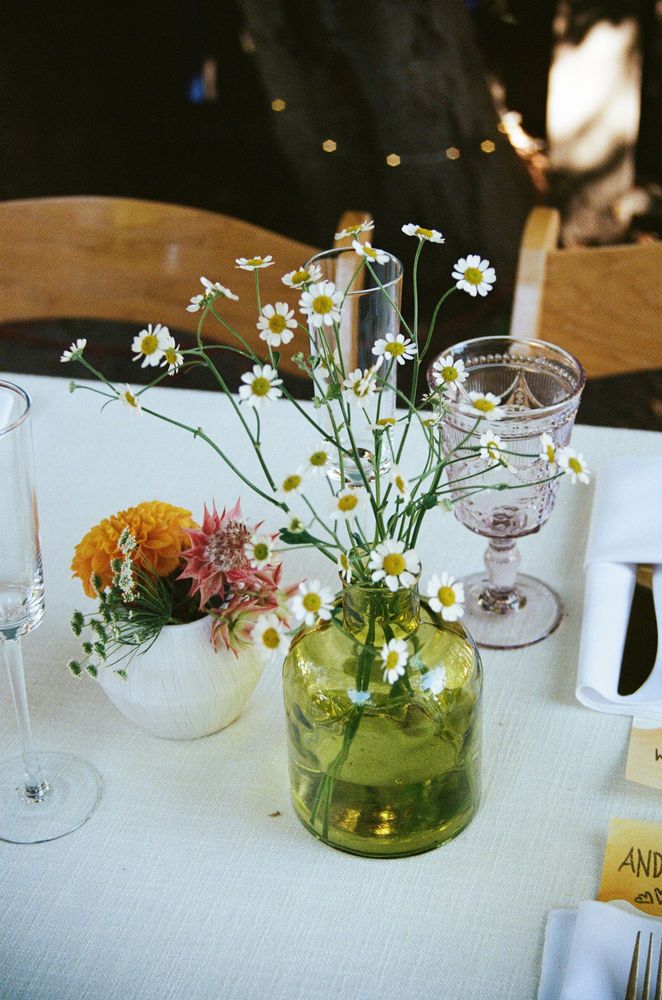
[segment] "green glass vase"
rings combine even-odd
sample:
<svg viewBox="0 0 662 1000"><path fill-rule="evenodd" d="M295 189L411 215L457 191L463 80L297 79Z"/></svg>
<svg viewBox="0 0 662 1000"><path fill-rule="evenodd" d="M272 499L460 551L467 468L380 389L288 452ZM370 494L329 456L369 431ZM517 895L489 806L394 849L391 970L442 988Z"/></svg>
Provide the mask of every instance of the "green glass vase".
<svg viewBox="0 0 662 1000"><path fill-rule="evenodd" d="M478 651L462 624L442 621L411 589L391 593L383 588L346 586L331 620L299 633L284 663L284 697L288 730L289 762L293 806L305 828L330 846L366 857L400 857L427 851L456 836L470 822L478 806L480 790L480 735L482 672ZM392 685L385 680L381 648L392 638L406 641L408 658L404 674Z"/></svg>

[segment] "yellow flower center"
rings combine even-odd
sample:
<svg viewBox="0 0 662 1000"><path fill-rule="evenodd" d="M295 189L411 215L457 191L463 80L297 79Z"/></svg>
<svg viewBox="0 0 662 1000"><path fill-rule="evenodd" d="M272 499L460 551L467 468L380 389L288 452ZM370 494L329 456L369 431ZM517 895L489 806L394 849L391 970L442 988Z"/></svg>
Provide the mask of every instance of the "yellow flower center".
<svg viewBox="0 0 662 1000"><path fill-rule="evenodd" d="M263 263L263 259L259 257L254 257L256 258L251 258L247 260L247 264L254 267L258 267Z"/></svg>
<svg viewBox="0 0 662 1000"><path fill-rule="evenodd" d="M556 460L556 453L553 444L547 444L545 451L547 459L550 464L555 464Z"/></svg>
<svg viewBox="0 0 662 1000"><path fill-rule="evenodd" d="M568 462L569 468L578 475L583 471L583 467L580 461L575 457L571 457Z"/></svg>
<svg viewBox="0 0 662 1000"><path fill-rule="evenodd" d="M152 334L149 334L141 339L141 347L142 353L146 356L154 353L158 348L158 338Z"/></svg>
<svg viewBox="0 0 662 1000"><path fill-rule="evenodd" d="M333 310L333 302L330 296L324 295L320 295L315 297L312 304L313 311L318 314L323 315L327 314Z"/></svg>
<svg viewBox="0 0 662 1000"><path fill-rule="evenodd" d="M398 576L403 573L406 567L406 563L404 557L398 553L389 553L384 557L383 564L383 568L388 576Z"/></svg>
<svg viewBox="0 0 662 1000"><path fill-rule="evenodd" d="M265 646L270 649L277 649L280 643L280 636L278 631L273 626L265 629L262 635L262 641Z"/></svg>
<svg viewBox="0 0 662 1000"><path fill-rule="evenodd" d="M302 476L295 474L289 476L284 480L282 488L284 492L290 492L296 490L300 485L302 481Z"/></svg>
<svg viewBox="0 0 662 1000"><path fill-rule="evenodd" d="M268 324L271 331L276 334L281 334L286 326L286 317L281 314L274 314L269 320Z"/></svg>
<svg viewBox="0 0 662 1000"><path fill-rule="evenodd" d="M385 348L385 352L389 353L393 357L401 356L405 351L405 344L399 341L394 341L386 344Z"/></svg>
<svg viewBox="0 0 662 1000"><path fill-rule="evenodd" d="M464 279L471 284L477 286L481 284L483 280L483 272L479 268L473 267L468 267L464 273Z"/></svg>
<svg viewBox="0 0 662 1000"><path fill-rule="evenodd" d="M493 441L489 441L487 444L486 449L489 457L495 460L499 458L499 446Z"/></svg>
<svg viewBox="0 0 662 1000"><path fill-rule="evenodd" d="M399 475L397 475L394 480L394 484L396 488L401 494L405 494L407 489L406 483L403 477Z"/></svg>
<svg viewBox="0 0 662 1000"><path fill-rule="evenodd" d="M339 561L341 567L344 572L347 572L349 568L349 559L345 553L341 553Z"/></svg>
<svg viewBox="0 0 662 1000"><path fill-rule="evenodd" d="M440 602L444 607L451 607L455 602L455 595L453 589L448 586L442 586L439 590L437 595Z"/></svg>
<svg viewBox="0 0 662 1000"><path fill-rule="evenodd" d="M136 396L129 390L124 391L124 398L127 404L137 409L139 405Z"/></svg>
<svg viewBox="0 0 662 1000"><path fill-rule="evenodd" d="M253 381L251 385L251 390L254 395L261 397L266 396L271 388L271 384L269 379L263 376L258 376Z"/></svg>
<svg viewBox="0 0 662 1000"><path fill-rule="evenodd" d="M458 377L458 372L456 366L449 365L442 368L441 373L443 379L447 382L455 381Z"/></svg>
<svg viewBox="0 0 662 1000"><path fill-rule="evenodd" d="M376 420L377 426L381 426L385 427L387 426L394 425L396 422L395 418L386 417Z"/></svg>
<svg viewBox="0 0 662 1000"><path fill-rule="evenodd" d="M309 460L311 466L318 467L322 467L326 465L328 460L328 455L324 450L314 452L311 456Z"/></svg>
<svg viewBox="0 0 662 1000"><path fill-rule="evenodd" d="M423 237L427 239L431 239L433 235L432 230L421 227L416 227L416 236Z"/></svg>
<svg viewBox="0 0 662 1000"><path fill-rule="evenodd" d="M258 561L262 561L268 558L269 554L269 548L267 544L263 542L259 542L254 545L253 552L254 558Z"/></svg>
<svg viewBox="0 0 662 1000"><path fill-rule="evenodd" d="M295 517L291 521L289 525L289 531L293 533L298 533L303 532L305 526L303 522L300 518Z"/></svg>
<svg viewBox="0 0 662 1000"><path fill-rule="evenodd" d="M178 359L177 352L175 348L167 348L164 352L165 359L169 365L177 365Z"/></svg>
<svg viewBox="0 0 662 1000"><path fill-rule="evenodd" d="M364 255L374 260L377 256L377 251L376 249L366 245L363 245L363 251Z"/></svg>
<svg viewBox="0 0 662 1000"><path fill-rule="evenodd" d="M291 279L294 284L302 284L310 279L309 271L302 269L297 271L292 274Z"/></svg>
<svg viewBox="0 0 662 1000"><path fill-rule="evenodd" d="M310 592L303 597L302 604L306 611L315 613L319 611L321 607L321 598L319 594Z"/></svg>
<svg viewBox="0 0 662 1000"><path fill-rule="evenodd" d="M358 505L358 498L352 494L345 494L338 499L338 509L343 512L353 511Z"/></svg>
<svg viewBox="0 0 662 1000"><path fill-rule="evenodd" d="M494 409L494 403L491 401L483 397L473 400L473 407L481 412L488 413Z"/></svg>
<svg viewBox="0 0 662 1000"><path fill-rule="evenodd" d="M399 655L397 651L390 651L387 657L385 665L385 669L388 671L393 670L397 668L399 663Z"/></svg>

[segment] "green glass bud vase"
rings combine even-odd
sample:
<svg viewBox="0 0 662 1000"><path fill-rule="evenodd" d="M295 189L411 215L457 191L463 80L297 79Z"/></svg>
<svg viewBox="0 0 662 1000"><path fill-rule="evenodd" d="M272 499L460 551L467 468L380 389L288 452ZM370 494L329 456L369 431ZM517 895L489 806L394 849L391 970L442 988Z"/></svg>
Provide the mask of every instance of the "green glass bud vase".
<svg viewBox="0 0 662 1000"><path fill-rule="evenodd" d="M381 587L345 586L331 620L301 632L294 641L284 664L284 696L288 730L290 778L294 808L304 827L327 844L348 852L371 857L400 857L427 851L454 837L467 826L477 810L480 791L480 736L482 672L478 651L462 624L442 621L410 588L393 593ZM407 652L405 672L392 684L385 679L381 649L391 639L405 640Z"/></svg>

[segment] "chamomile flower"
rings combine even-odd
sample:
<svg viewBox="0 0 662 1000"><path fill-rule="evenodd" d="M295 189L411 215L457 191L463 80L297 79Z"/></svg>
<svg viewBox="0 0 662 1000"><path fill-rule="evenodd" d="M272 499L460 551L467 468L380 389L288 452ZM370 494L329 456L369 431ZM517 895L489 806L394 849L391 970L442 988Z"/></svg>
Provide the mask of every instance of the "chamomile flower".
<svg viewBox="0 0 662 1000"><path fill-rule="evenodd" d="M353 240L352 246L357 255L362 256L372 263L387 264L391 258L389 254L382 250L372 247L370 243L361 243L357 240Z"/></svg>
<svg viewBox="0 0 662 1000"><path fill-rule="evenodd" d="M292 331L297 328L297 322L294 318L294 310L289 308L288 303L278 302L274 305L268 304L263 307L260 317L256 325L260 332L259 337L272 347L279 347L290 342L294 335Z"/></svg>
<svg viewBox="0 0 662 1000"><path fill-rule="evenodd" d="M340 353L336 347L330 355L325 353L319 356L319 362L317 367L317 371L322 378L327 379L335 372L338 373L342 371Z"/></svg>
<svg viewBox="0 0 662 1000"><path fill-rule="evenodd" d="M378 365L368 369L356 369L347 376L343 381L343 394L348 402L353 405L359 404L364 405L369 401L374 394L377 387L373 376Z"/></svg>
<svg viewBox="0 0 662 1000"><path fill-rule="evenodd" d="M306 529L305 522L297 515L291 517L286 530L293 534L302 534Z"/></svg>
<svg viewBox="0 0 662 1000"><path fill-rule="evenodd" d="M376 583L383 582L390 591L394 592L400 588L413 586L420 571L420 562L414 550L405 551L405 544L403 540L388 539L376 546L370 555L369 566L372 581Z"/></svg>
<svg viewBox="0 0 662 1000"><path fill-rule="evenodd" d="M240 402L260 409L269 400L276 399L282 395L281 385L282 381L278 376L277 371L268 365L254 365L252 371L242 374L241 380L244 384L239 387Z"/></svg>
<svg viewBox="0 0 662 1000"><path fill-rule="evenodd" d="M390 684L394 684L400 677L404 675L408 659L408 651L406 642L400 639L395 638L384 644L380 652L382 663L384 680Z"/></svg>
<svg viewBox="0 0 662 1000"><path fill-rule="evenodd" d="M163 353L163 357L161 363L161 367L167 367L167 375L172 376L177 372L184 362L184 357L180 349L180 345L176 344L175 340L171 337L171 343L164 348Z"/></svg>
<svg viewBox="0 0 662 1000"><path fill-rule="evenodd" d="M268 661L280 658L288 652L290 644L289 639L285 633L282 623L274 613L260 615L253 629L252 636L253 643L256 645L264 659Z"/></svg>
<svg viewBox="0 0 662 1000"><path fill-rule="evenodd" d="M417 353L416 348L412 341L401 334L387 334L385 338L377 340L371 352L381 360L383 359L388 362L396 361L400 365L404 365L406 361L411 360Z"/></svg>
<svg viewBox="0 0 662 1000"><path fill-rule="evenodd" d="M558 450L552 438L548 433L541 434L540 443L540 458L552 467L556 467L558 463Z"/></svg>
<svg viewBox="0 0 662 1000"><path fill-rule="evenodd" d="M432 371L437 380L444 385L444 387L450 396L456 396L458 386L465 382L468 376L464 363L462 359L455 359L450 354L439 358L432 364Z"/></svg>
<svg viewBox="0 0 662 1000"><path fill-rule="evenodd" d="M127 383L120 393L119 398L123 406L128 410L135 415L139 415L141 412L141 408L139 400L137 396L129 385Z"/></svg>
<svg viewBox="0 0 662 1000"><path fill-rule="evenodd" d="M342 300L342 293L337 290L335 284L330 281L322 281L311 285L303 292L299 302L299 308L306 316L310 327L317 328L324 326L331 326L340 320Z"/></svg>
<svg viewBox="0 0 662 1000"><path fill-rule="evenodd" d="M457 581L450 574L443 572L440 577L435 573L428 582L425 592L428 599L428 603L432 611L439 614L445 621L457 621L464 613L464 605L465 597L463 584Z"/></svg>
<svg viewBox="0 0 662 1000"><path fill-rule="evenodd" d="M438 695L445 689L447 680L445 668L442 665L423 674L420 681L421 690L428 691L434 695Z"/></svg>
<svg viewBox="0 0 662 1000"><path fill-rule="evenodd" d="M393 428L398 423L395 417L380 417L373 426L373 430L381 432L387 431Z"/></svg>
<svg viewBox="0 0 662 1000"><path fill-rule="evenodd" d="M202 275L199 279L205 290L204 293L192 296L186 310L190 312L197 312L204 306L210 305L218 296L237 301L239 297L219 282L212 282Z"/></svg>
<svg viewBox="0 0 662 1000"><path fill-rule="evenodd" d="M359 706L363 706L371 700L371 693L368 691L361 691L354 689L348 689L347 695L352 704Z"/></svg>
<svg viewBox="0 0 662 1000"><path fill-rule="evenodd" d="M262 569L271 564L276 560L271 536L257 533L252 535L248 542L244 546L244 554L251 564L258 569Z"/></svg>
<svg viewBox="0 0 662 1000"><path fill-rule="evenodd" d="M490 267L488 260L481 260L480 256L474 254L458 260L454 266L452 276L456 281L456 288L466 291L473 297L477 295L484 297L491 291L496 279L496 274L494 268Z"/></svg>
<svg viewBox="0 0 662 1000"><path fill-rule="evenodd" d="M274 263L273 258L270 254L264 257L257 256L249 258L236 258L235 263L236 267L248 271L253 271L270 266Z"/></svg>
<svg viewBox="0 0 662 1000"><path fill-rule="evenodd" d="M338 557L338 571L341 578L343 580L347 583L351 583L352 575L352 566L347 553L341 551Z"/></svg>
<svg viewBox="0 0 662 1000"><path fill-rule="evenodd" d="M68 350L65 350L62 354L60 360L61 363L67 363L73 360L78 360L82 354L87 344L87 340L81 337L71 344Z"/></svg>
<svg viewBox="0 0 662 1000"><path fill-rule="evenodd" d="M165 348L171 346L173 340L167 327L157 323L154 327L149 323L147 328L141 331L133 340L131 348L135 355L134 362L143 357L141 367L154 367L159 365L163 358Z"/></svg>
<svg viewBox="0 0 662 1000"><path fill-rule="evenodd" d="M588 484L590 480L590 472L582 455L571 448L570 447L557 449L557 461L559 468L569 475L573 485L577 482Z"/></svg>
<svg viewBox="0 0 662 1000"><path fill-rule="evenodd" d="M489 420L497 420L502 418L504 414L502 409L499 407L500 399L490 392L484 393L473 391L468 393L468 402L464 402L460 404L461 410L479 418L485 418Z"/></svg>
<svg viewBox="0 0 662 1000"><path fill-rule="evenodd" d="M374 220L366 218L360 223L356 225L347 227L340 232L335 234L335 239L338 240L349 237L356 237L364 232L370 231L374 229Z"/></svg>
<svg viewBox="0 0 662 1000"><path fill-rule="evenodd" d="M348 521L356 517L365 506L367 498L365 490L357 487L339 491L332 499L330 503L330 515L335 519L340 519Z"/></svg>
<svg viewBox="0 0 662 1000"><path fill-rule="evenodd" d="M398 498L405 501L409 500L410 494L410 489L409 484L406 478L396 465L391 469L391 481Z"/></svg>
<svg viewBox="0 0 662 1000"><path fill-rule="evenodd" d="M504 445L499 435L485 431L479 439L480 450L479 454L484 460L492 463L497 462L510 469L511 467L503 452Z"/></svg>
<svg viewBox="0 0 662 1000"><path fill-rule="evenodd" d="M286 502L291 502L292 498L302 493L304 482L302 472L298 471L285 477L282 481L280 486L277 491L277 496L282 500ZM305 530L303 527L299 531Z"/></svg>
<svg viewBox="0 0 662 1000"><path fill-rule="evenodd" d="M308 626L314 625L319 619L325 621L330 619L333 608L333 595L329 589L321 585L319 579L299 584L298 592L289 603L290 608L297 620Z"/></svg>
<svg viewBox="0 0 662 1000"><path fill-rule="evenodd" d="M418 237L420 241L427 241L440 244L445 243L445 239L439 231L425 228L410 223L402 226L402 232L406 235Z"/></svg>
<svg viewBox="0 0 662 1000"><path fill-rule="evenodd" d="M331 467L332 461L332 454L326 442L321 442L315 449L308 454L303 466L305 473L312 475L323 473L327 473Z"/></svg>
<svg viewBox="0 0 662 1000"><path fill-rule="evenodd" d="M322 269L317 265L312 265L307 268L302 267L297 270L292 271L282 276L281 281L287 286L291 288L300 289L305 285L312 283L319 282L322 277Z"/></svg>

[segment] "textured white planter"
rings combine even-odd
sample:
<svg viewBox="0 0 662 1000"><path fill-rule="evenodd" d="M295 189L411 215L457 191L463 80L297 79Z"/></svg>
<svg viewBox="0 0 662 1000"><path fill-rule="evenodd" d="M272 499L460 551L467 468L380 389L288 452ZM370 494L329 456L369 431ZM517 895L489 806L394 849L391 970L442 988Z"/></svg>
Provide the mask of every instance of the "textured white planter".
<svg viewBox="0 0 662 1000"><path fill-rule="evenodd" d="M136 655L127 667L127 679L123 680L110 669L100 669L98 680L111 701L132 723L155 736L172 739L193 739L217 732L239 716L260 678L264 664L257 649L249 647L237 657L222 645L215 653L211 640L211 619L207 617L184 625L166 626L151 647L143 653Z"/></svg>

